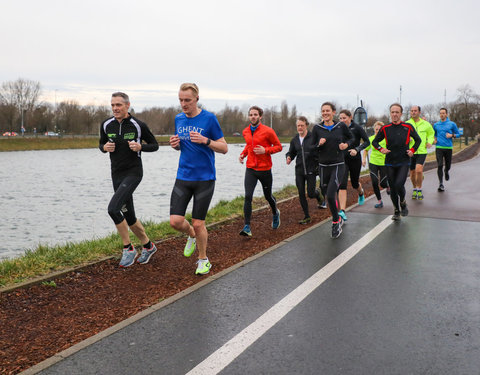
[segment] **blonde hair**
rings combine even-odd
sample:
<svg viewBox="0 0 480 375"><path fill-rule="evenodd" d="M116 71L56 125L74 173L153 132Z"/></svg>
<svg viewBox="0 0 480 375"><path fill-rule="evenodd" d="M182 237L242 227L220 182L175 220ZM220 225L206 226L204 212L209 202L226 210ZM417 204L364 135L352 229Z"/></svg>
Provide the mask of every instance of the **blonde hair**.
<svg viewBox="0 0 480 375"><path fill-rule="evenodd" d="M180 87L180 91L183 91L192 90L195 96L199 97L199 90L198 86L194 83L182 83Z"/></svg>
<svg viewBox="0 0 480 375"><path fill-rule="evenodd" d="M373 126L375 128L377 126L382 126L385 124L381 121L376 121Z"/></svg>

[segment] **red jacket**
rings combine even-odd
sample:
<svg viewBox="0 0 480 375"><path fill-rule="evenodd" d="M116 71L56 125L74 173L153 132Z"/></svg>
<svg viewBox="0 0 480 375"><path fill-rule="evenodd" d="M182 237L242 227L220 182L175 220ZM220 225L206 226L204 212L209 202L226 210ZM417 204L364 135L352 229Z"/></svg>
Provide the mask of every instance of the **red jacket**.
<svg viewBox="0 0 480 375"><path fill-rule="evenodd" d="M282 146L276 134L273 129L260 123L252 135L250 125L243 130L242 134L246 142L246 146L240 155L242 157L247 157L246 167L259 171L263 171L270 170L272 167L271 153L272 154L282 151ZM265 147L265 154L254 154L253 149L258 145Z"/></svg>

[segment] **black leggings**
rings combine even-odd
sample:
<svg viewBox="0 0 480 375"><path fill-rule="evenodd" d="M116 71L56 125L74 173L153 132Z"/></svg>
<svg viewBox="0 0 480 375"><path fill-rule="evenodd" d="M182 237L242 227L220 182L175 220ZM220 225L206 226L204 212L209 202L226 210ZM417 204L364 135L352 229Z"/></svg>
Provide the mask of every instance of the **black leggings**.
<svg viewBox="0 0 480 375"><path fill-rule="evenodd" d="M349 174L350 176L350 180L351 184L354 189L358 189L360 185L359 184L359 180L362 164L362 158L357 158L345 157L345 170L342 182L339 188L342 190L346 190L347 188Z"/></svg>
<svg viewBox="0 0 480 375"><path fill-rule="evenodd" d="M374 191L376 197L380 202L381 198L380 187L384 188L388 187L388 184L386 172L386 168L385 166L381 166L370 163L369 164L370 175Z"/></svg>
<svg viewBox="0 0 480 375"><path fill-rule="evenodd" d="M437 169L437 173L440 184L444 183L443 182L443 160L445 160L445 173L446 173L450 170L451 166L452 156L452 149L448 149L436 148L436 158L438 166Z"/></svg>
<svg viewBox="0 0 480 375"><path fill-rule="evenodd" d="M400 210L399 203L405 200L406 191L404 186L409 172L409 165L401 165L399 166L387 166L386 170L387 174L388 183L391 189L391 193L390 196L393 204L396 210Z"/></svg>
<svg viewBox="0 0 480 375"><path fill-rule="evenodd" d="M108 212L115 224L118 225L125 219L128 225L130 226L136 223L137 219L135 215L133 200L133 193L141 181L143 176L131 175L125 176L112 176L112 181L115 192L108 205Z"/></svg>
<svg viewBox="0 0 480 375"><path fill-rule="evenodd" d="M244 182L245 191L244 210L244 216L245 224L250 225L251 216L252 212L252 204L253 194L258 181L261 182L265 199L267 200L271 208L273 214L277 214L276 200L272 193L273 178L271 170L263 171L257 171L248 167L246 170Z"/></svg>
<svg viewBox="0 0 480 375"><path fill-rule="evenodd" d="M296 174L296 186L298 190L301 207L302 207L305 217L309 217L309 213L308 204L305 193L305 182L307 185L307 190L308 198L315 198L318 200L320 199L320 195L316 188L316 174L311 174L305 175L302 173L300 174Z"/></svg>
<svg viewBox="0 0 480 375"><path fill-rule="evenodd" d="M329 166L319 166L320 184L322 188L322 192L326 192L326 198L328 202L328 206L332 215L332 220L336 223L339 219L337 203L337 194L343 175L345 171L345 167L344 163L339 165Z"/></svg>

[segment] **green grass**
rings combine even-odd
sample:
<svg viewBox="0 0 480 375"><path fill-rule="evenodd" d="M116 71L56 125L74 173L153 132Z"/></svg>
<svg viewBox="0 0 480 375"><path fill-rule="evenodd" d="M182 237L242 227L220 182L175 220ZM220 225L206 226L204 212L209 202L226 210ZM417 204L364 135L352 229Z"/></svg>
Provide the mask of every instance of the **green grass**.
<svg viewBox="0 0 480 375"><path fill-rule="evenodd" d="M40 276L71 267L78 266L110 256L119 256L122 245L120 238L117 234L112 234L104 238L53 246L39 245L34 249L26 251L24 255L16 258L0 261L0 286L4 286L19 283ZM230 201L221 201L209 210L206 220L207 225L243 214L243 197L238 197ZM147 220L144 224L148 237L157 241L180 234L171 228L168 222L155 223ZM296 186L290 185L275 193L277 200L288 198L297 194ZM254 209L267 204L262 197L255 197L253 203ZM132 234L132 243L140 245ZM191 215L186 215L187 220L191 220Z"/></svg>
<svg viewBox="0 0 480 375"><path fill-rule="evenodd" d="M0 137L0 151L19 151L42 150L73 149L92 148L98 148L98 136L68 135L62 137L47 137L43 136L35 137ZM241 137L225 137L228 144L240 143L244 143L244 139ZM156 136L157 141L161 144L164 145L168 144L169 136ZM285 143L290 142L291 137L280 137L280 142Z"/></svg>

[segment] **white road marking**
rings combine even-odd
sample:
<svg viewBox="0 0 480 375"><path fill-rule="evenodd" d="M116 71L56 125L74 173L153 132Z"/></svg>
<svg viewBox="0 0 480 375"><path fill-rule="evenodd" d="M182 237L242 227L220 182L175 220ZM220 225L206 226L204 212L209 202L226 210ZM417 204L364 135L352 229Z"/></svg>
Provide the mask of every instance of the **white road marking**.
<svg viewBox="0 0 480 375"><path fill-rule="evenodd" d="M240 355L244 351L286 315L311 293L351 259L392 223L390 216L389 216L338 256L272 307L255 321L187 373L187 375L213 375L220 372Z"/></svg>

